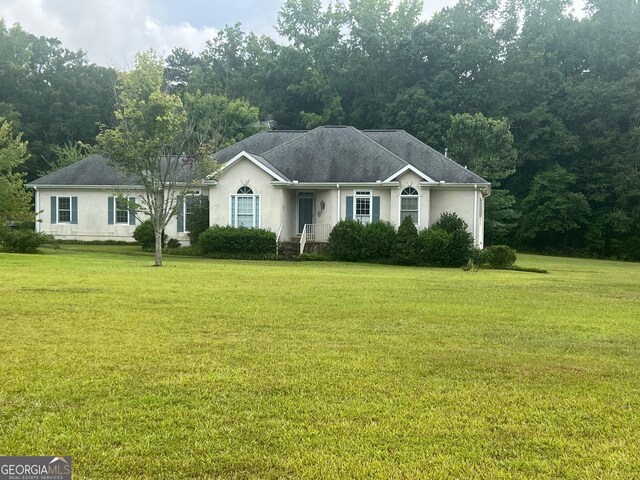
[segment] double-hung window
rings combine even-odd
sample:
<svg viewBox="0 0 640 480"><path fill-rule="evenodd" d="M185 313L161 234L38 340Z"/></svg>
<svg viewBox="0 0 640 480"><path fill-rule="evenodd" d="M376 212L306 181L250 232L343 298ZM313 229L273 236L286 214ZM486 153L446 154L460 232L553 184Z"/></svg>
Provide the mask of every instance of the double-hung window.
<svg viewBox="0 0 640 480"><path fill-rule="evenodd" d="M208 197L203 196L202 197L198 191L196 194L191 194L184 197L184 213L185 229L188 233L192 230L194 222L199 221L196 217L199 209L203 209L208 211Z"/></svg>
<svg viewBox="0 0 640 480"><path fill-rule="evenodd" d="M115 224L122 225L135 225L136 212L135 207L136 206L135 197L115 196L109 196L107 199L107 221L110 226Z"/></svg>
<svg viewBox="0 0 640 480"><path fill-rule="evenodd" d="M230 224L234 227L260 227L260 196L255 194L249 186L244 186L239 188L235 195L231 195L230 202Z"/></svg>
<svg viewBox="0 0 640 480"><path fill-rule="evenodd" d="M128 198L115 197L115 224L129 224L130 207Z"/></svg>
<svg viewBox="0 0 640 480"><path fill-rule="evenodd" d="M414 224L419 225L419 193L414 187L407 187L401 192L400 203L400 224L408 216L412 217Z"/></svg>
<svg viewBox="0 0 640 480"><path fill-rule="evenodd" d="M372 210L371 206L372 200L371 191L355 191L355 195L354 199L355 205L355 212L354 219L361 222L365 224L371 223L372 219Z"/></svg>
<svg viewBox="0 0 640 480"><path fill-rule="evenodd" d="M50 218L51 224L65 223L74 224L78 224L78 197L74 196L50 196Z"/></svg>
<svg viewBox="0 0 640 480"><path fill-rule="evenodd" d="M57 209L57 221L60 223L71 223L71 197L57 197L58 204Z"/></svg>

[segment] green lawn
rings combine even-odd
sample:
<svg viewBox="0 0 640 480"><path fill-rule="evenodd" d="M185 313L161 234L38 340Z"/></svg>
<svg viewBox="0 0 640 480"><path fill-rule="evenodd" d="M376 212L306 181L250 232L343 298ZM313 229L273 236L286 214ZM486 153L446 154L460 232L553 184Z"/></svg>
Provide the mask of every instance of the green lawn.
<svg viewBox="0 0 640 480"><path fill-rule="evenodd" d="M520 255L518 264L550 269L549 275L518 272L412 268L358 264L218 261L166 256L164 268L151 268L151 258L128 247L65 247L33 256L0 254L0 455L73 455L74 479L207 478L640 478L640 264Z"/></svg>

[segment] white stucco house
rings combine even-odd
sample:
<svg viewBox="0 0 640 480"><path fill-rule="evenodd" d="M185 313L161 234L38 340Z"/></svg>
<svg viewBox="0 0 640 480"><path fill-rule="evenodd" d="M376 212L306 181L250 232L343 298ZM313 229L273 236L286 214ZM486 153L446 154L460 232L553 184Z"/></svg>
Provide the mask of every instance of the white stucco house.
<svg viewBox="0 0 640 480"><path fill-rule="evenodd" d="M444 212L455 212L465 220L477 246L482 248L484 241L484 200L490 193L490 183L402 130L360 130L346 126L324 126L308 131L263 131L216 153L214 158L223 165L213 179L204 180L187 193L191 196L207 196L209 202L210 224L268 228L277 234L280 240L300 237L325 242L332 227L341 219L356 219L366 223L384 219L397 226L406 215L412 217L418 229L428 228ZM104 157L94 155L31 182L28 186L34 190L37 215L37 228L60 239L133 241L131 234L139 220L116 195L136 199L141 188L130 184L111 167ZM164 231L168 236L186 242L190 202L186 201L181 212Z"/></svg>

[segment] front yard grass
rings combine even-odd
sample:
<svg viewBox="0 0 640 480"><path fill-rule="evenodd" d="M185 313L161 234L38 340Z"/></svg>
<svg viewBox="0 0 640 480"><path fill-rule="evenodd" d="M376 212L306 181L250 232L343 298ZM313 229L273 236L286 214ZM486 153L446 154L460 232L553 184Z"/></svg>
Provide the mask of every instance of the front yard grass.
<svg viewBox="0 0 640 480"><path fill-rule="evenodd" d="M432 269L324 262L248 262L166 257L164 268L152 268L150 257L117 247L64 248L39 255L0 255L0 455L72 455L75 479L215 478L640 478L640 264L518 255L519 265L549 269L550 275L491 270Z"/></svg>

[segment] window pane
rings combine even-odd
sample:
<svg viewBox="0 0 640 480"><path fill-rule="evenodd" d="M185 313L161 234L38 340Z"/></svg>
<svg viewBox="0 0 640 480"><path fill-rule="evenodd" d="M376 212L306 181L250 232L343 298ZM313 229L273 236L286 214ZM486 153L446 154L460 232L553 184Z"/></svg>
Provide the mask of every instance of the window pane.
<svg viewBox="0 0 640 480"><path fill-rule="evenodd" d="M252 227L254 226L254 196L237 196L235 199L235 203L232 203L232 206L235 206L236 211L233 212L235 218L237 215L237 226Z"/></svg>
<svg viewBox="0 0 640 480"><path fill-rule="evenodd" d="M70 197L58 197L58 222L71 222L71 206Z"/></svg>
<svg viewBox="0 0 640 480"><path fill-rule="evenodd" d="M416 197L412 197L410 198L401 198L401 209L404 210L413 210L417 211L418 209L418 198Z"/></svg>
<svg viewBox="0 0 640 480"><path fill-rule="evenodd" d="M116 223L129 223L129 207L127 199L116 198Z"/></svg>
<svg viewBox="0 0 640 480"><path fill-rule="evenodd" d="M356 198L356 215L369 215L370 213L370 199L368 198Z"/></svg>

